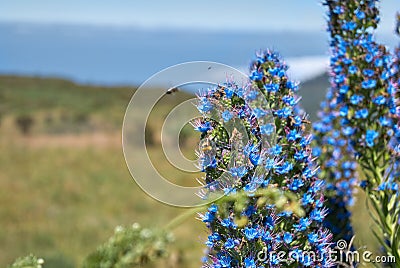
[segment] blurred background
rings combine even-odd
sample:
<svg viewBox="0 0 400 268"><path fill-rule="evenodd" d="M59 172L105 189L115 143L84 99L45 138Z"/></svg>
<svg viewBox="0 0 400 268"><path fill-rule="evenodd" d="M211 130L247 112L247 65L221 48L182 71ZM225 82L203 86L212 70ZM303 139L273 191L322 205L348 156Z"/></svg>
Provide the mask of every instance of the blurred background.
<svg viewBox="0 0 400 268"><path fill-rule="evenodd" d="M301 81L302 104L313 119L329 84L326 73L328 64L328 40L325 31L325 10L318 0L300 1L296 0L214 1L172 1L84 0L20 0L10 1L0 0L0 173L0 266L4 266L19 256L33 253L46 259L46 267L76 267L91 252L112 234L115 226L138 222L142 225L162 227L185 210L166 206L150 198L135 184L126 167L122 153L121 130L125 109L136 88L153 74L169 66L188 61L204 60L222 62L246 72L256 50L268 48L276 49L286 58L292 77ZM188 90L165 96L156 106L152 113L146 133L150 154L159 171L175 183L193 185L195 178L202 175L182 173L169 164L162 153L159 137L162 123L169 111L182 101L193 97L193 87ZM176 238L170 258L157 266L163 267L199 267L206 231L205 226L193 217L174 231ZM382 1L382 22L378 32L378 40L391 47L398 43L393 33L395 13L398 6L395 0ZM363 206L363 199L360 195L353 211L358 244L374 248L374 241L366 231L372 223ZM187 125L181 132L179 137L184 154L193 159L198 137ZM173 85L167 80L155 86L153 90L166 90Z"/></svg>

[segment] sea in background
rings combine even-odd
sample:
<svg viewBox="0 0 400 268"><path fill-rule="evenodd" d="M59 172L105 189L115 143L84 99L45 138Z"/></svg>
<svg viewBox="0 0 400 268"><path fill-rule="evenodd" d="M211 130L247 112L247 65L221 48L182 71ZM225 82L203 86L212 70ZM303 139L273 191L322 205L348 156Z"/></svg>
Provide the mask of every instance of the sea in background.
<svg viewBox="0 0 400 268"><path fill-rule="evenodd" d="M143 29L123 27L76 25L53 25L25 23L0 23L0 74L11 74L50 77L60 77L86 84L96 84L113 86L118 85L139 85L155 73L169 66L189 61L212 61L226 64L247 72L249 65L257 50L268 48L276 49L284 56L291 69L291 73L295 79L303 81L317 76L326 71L328 63L328 41L326 33L322 30L318 32L296 32L292 31L257 33L205 31L197 30L193 31L165 29ZM393 45L396 37L384 36L383 40L389 45ZM171 81L165 81L166 85L170 86Z"/></svg>

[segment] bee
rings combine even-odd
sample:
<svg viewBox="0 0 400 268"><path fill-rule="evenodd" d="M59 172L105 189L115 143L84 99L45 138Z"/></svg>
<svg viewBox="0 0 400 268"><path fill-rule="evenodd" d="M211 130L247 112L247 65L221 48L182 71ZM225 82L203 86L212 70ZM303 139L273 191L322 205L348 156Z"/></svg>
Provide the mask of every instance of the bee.
<svg viewBox="0 0 400 268"><path fill-rule="evenodd" d="M217 99L221 98L222 95L221 94L219 91L217 91L214 93L214 97Z"/></svg>
<svg viewBox="0 0 400 268"><path fill-rule="evenodd" d="M207 152L211 152L213 149L213 147L209 139L206 139L200 146L201 151L206 153Z"/></svg>
<svg viewBox="0 0 400 268"><path fill-rule="evenodd" d="M218 86L217 86L219 90L224 91L225 90L225 86L218 84Z"/></svg>
<svg viewBox="0 0 400 268"><path fill-rule="evenodd" d="M177 87L173 87L169 89L168 89L165 94L172 94L177 92L181 90Z"/></svg>
<svg viewBox="0 0 400 268"><path fill-rule="evenodd" d="M201 148L203 152L207 152L212 150L213 149L211 145L207 145L209 146L204 146Z"/></svg>

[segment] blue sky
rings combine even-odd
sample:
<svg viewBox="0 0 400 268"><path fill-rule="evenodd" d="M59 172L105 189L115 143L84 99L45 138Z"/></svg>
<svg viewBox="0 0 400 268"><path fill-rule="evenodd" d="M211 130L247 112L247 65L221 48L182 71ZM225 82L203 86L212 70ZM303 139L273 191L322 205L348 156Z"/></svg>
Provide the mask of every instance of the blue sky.
<svg viewBox="0 0 400 268"><path fill-rule="evenodd" d="M255 0L251 1L225 0L204 0L200 1L184 0L160 0L146 1L124 0L0 0L0 21L52 23L63 23L128 26L147 28L195 28L207 30L243 30L262 31L299 30L316 31L323 30L325 26L323 15L324 9L321 5L319 0ZM395 11L400 9L399 0L382 0L382 15L381 32L390 33L393 28Z"/></svg>

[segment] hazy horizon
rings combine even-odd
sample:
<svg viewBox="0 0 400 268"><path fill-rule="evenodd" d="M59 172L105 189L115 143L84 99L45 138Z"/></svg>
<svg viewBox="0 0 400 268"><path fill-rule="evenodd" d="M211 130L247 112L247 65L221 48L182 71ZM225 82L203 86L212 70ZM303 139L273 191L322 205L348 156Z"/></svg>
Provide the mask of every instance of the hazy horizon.
<svg viewBox="0 0 400 268"><path fill-rule="evenodd" d="M133 27L100 26L30 23L10 23L0 23L0 33L3 39L0 45L0 55L3 59L0 63L0 73L5 74L28 75L51 77L59 77L81 83L107 85L139 85L156 72L173 65L189 61L211 61L223 63L245 71L258 50L269 48L279 51L291 67L294 78L304 81L322 73L328 57L328 35L323 31L272 31L266 32L183 30L185 29L160 29L146 30ZM381 36L380 41L393 46L399 40L393 35Z"/></svg>

